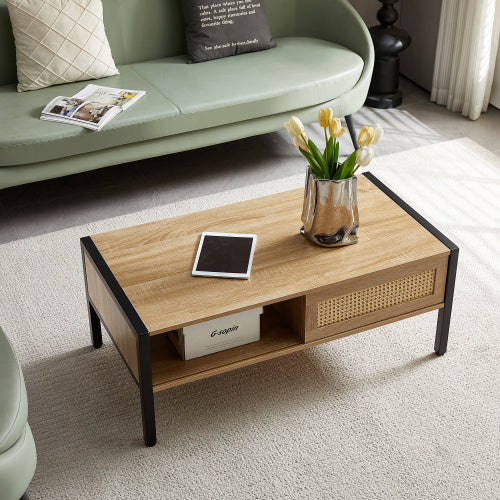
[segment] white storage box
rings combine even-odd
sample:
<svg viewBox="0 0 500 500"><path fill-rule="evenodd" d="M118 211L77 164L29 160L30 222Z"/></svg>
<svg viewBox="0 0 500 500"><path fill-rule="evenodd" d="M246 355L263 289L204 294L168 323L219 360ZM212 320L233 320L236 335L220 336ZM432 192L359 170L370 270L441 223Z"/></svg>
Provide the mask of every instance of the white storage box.
<svg viewBox="0 0 500 500"><path fill-rule="evenodd" d="M258 308L222 317L186 327L172 332L168 332L168 336L178 351L183 360L188 360L231 348L260 340L260 316L263 312L263 307Z"/></svg>

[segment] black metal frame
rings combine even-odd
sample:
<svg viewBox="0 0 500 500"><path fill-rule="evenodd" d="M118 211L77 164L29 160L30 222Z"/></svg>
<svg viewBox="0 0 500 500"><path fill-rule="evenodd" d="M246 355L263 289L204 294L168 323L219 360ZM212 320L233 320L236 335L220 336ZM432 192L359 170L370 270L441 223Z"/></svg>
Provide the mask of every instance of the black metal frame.
<svg viewBox="0 0 500 500"><path fill-rule="evenodd" d="M434 226L370 172L363 173L363 175L421 225L446 246L450 249L450 254L448 263L444 303L444 307L439 310L438 317L434 349L437 355L441 355L445 354L447 347L452 309L455 283L458 261L459 250L458 246L449 239Z"/></svg>
<svg viewBox="0 0 500 500"><path fill-rule="evenodd" d="M81 240L82 259L84 264L85 254L94 265L103 282L134 333L136 337L138 361L139 381L135 377L111 335L110 337L139 387L141 403L144 442L148 446L154 446L156 442L156 432L150 349L150 337L149 332L137 312L96 246L91 237L85 237ZM110 331L97 311L89 295L85 265L83 265L92 344L96 349L102 346L102 340L101 323L105 326L106 330Z"/></svg>

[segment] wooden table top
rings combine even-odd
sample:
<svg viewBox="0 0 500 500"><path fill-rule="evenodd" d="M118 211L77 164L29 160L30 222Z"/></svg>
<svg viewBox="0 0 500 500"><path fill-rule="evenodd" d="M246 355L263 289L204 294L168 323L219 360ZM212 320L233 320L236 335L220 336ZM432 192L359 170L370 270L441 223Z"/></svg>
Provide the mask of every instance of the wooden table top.
<svg viewBox="0 0 500 500"><path fill-rule="evenodd" d="M450 253L449 249L365 177L358 176L358 197L360 224L358 244L331 249L316 246L300 235L303 189L295 190L186 215L96 235L92 239L151 334L160 333L185 325L294 297L346 280L438 255ZM250 280L197 277L193 277L191 273L200 237L203 231L258 234Z"/></svg>

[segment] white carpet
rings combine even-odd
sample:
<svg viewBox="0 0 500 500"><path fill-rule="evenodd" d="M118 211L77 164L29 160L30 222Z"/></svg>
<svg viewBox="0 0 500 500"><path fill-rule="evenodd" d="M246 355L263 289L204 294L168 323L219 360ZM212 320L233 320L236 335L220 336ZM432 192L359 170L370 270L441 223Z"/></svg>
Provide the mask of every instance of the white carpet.
<svg viewBox="0 0 500 500"><path fill-rule="evenodd" d="M433 353L436 311L287 356L156 394L158 445L150 449L143 446L138 391L107 335L104 348L96 352L90 347L79 244L80 236L176 215L302 186L303 175L182 202L0 245L0 323L11 338L23 365L30 405L30 420L38 451L38 469L29 490L32 499L161 498L182 499L373 498L491 499L500 497L499 369L500 211L500 159L469 140L462 139L377 158L370 169L461 247L448 353L439 359Z"/></svg>

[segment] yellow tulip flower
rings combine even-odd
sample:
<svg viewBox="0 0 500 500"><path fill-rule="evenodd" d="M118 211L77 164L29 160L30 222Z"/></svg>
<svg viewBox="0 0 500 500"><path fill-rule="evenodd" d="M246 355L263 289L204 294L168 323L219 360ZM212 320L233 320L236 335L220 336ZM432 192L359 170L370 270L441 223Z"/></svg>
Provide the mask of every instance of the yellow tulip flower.
<svg viewBox="0 0 500 500"><path fill-rule="evenodd" d="M329 127L330 135L336 139L340 138L346 131L347 129L344 127L342 127L341 122L339 118L333 118L330 120Z"/></svg>
<svg viewBox="0 0 500 500"><path fill-rule="evenodd" d="M372 144L374 137L374 132L372 127L364 126L363 126L360 131L358 137L358 143L360 147L370 146Z"/></svg>
<svg viewBox="0 0 500 500"><path fill-rule="evenodd" d="M319 111L318 117L319 125L324 128L327 128L333 116L333 111L332 109L327 107L328 108L321 108Z"/></svg>

